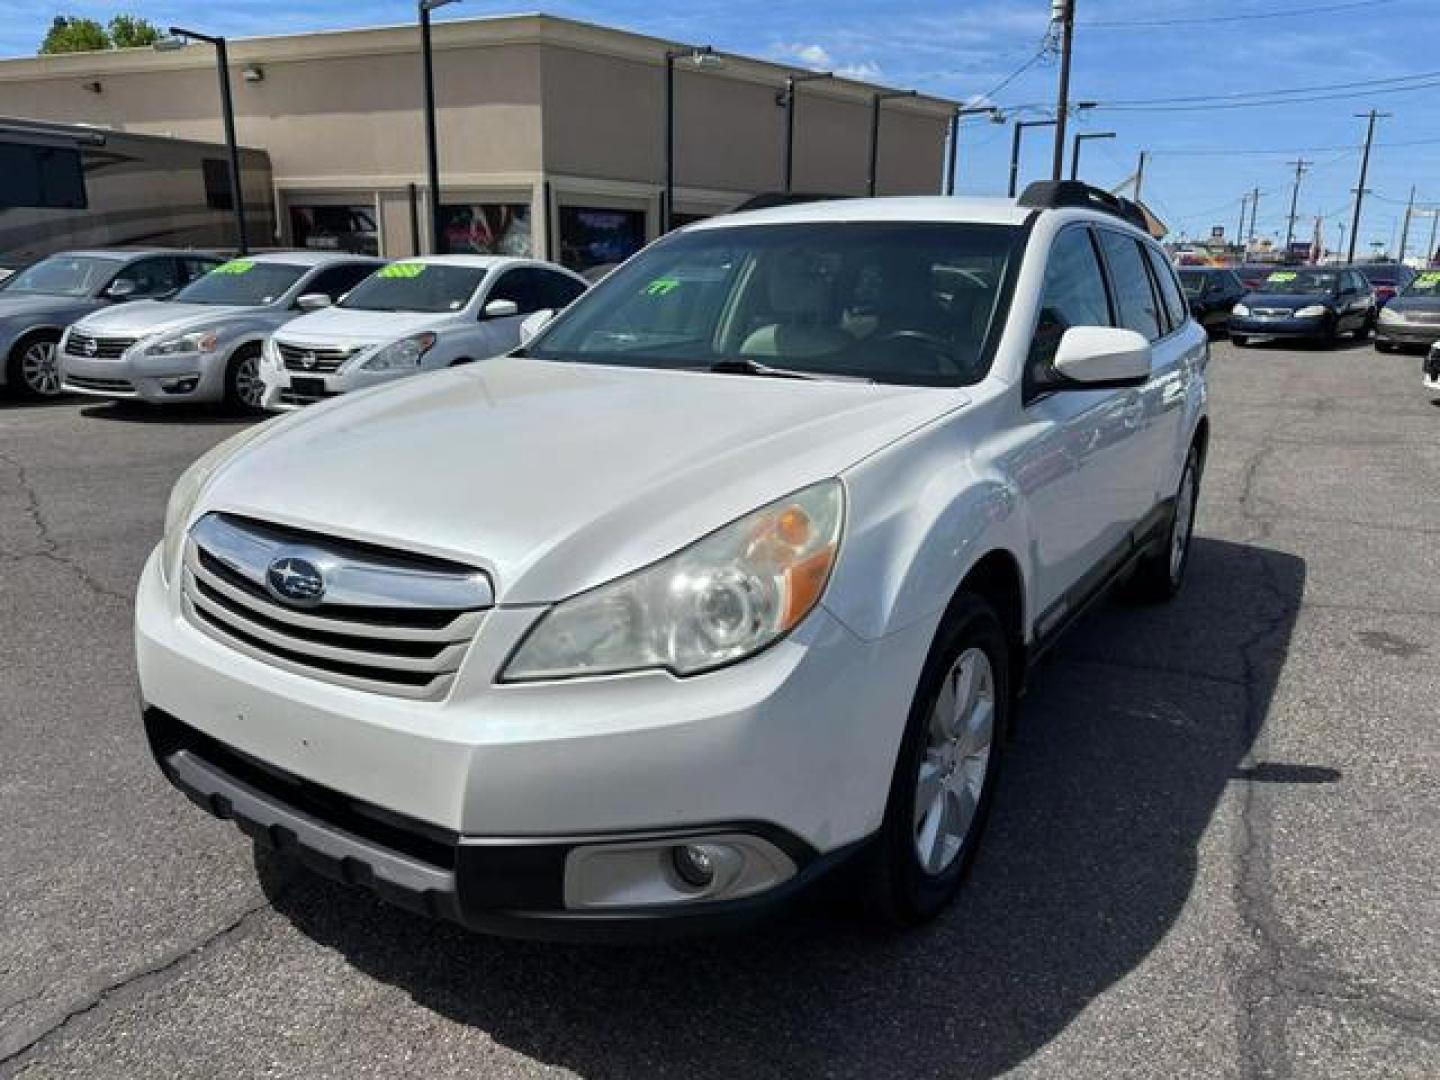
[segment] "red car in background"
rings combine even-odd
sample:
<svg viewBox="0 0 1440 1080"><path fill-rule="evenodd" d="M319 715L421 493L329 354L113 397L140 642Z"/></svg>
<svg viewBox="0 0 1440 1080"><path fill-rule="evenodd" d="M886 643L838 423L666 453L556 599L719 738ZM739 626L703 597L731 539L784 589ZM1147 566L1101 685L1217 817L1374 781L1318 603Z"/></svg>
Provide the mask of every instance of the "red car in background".
<svg viewBox="0 0 1440 1080"><path fill-rule="evenodd" d="M1412 281L1415 275L1414 271L1404 265L1392 263L1379 263L1375 264L1363 264L1356 267L1366 278L1374 290L1378 305L1383 306Z"/></svg>

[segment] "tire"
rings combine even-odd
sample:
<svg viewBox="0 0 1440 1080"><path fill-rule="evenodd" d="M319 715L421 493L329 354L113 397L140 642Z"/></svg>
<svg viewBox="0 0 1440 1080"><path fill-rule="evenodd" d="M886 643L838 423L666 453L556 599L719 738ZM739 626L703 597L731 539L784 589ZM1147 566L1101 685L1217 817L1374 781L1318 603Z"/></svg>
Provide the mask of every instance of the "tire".
<svg viewBox="0 0 1440 1080"><path fill-rule="evenodd" d="M977 851L995 789L1005 733L1013 705L1009 640L992 606L976 595L961 593L952 604L931 647L913 699L890 788L885 816L866 867L866 902L873 920L895 928L917 925L935 916L949 903L961 885ZM945 707L957 694L966 694L970 709ZM936 795L919 806L922 768L927 789Z"/></svg>
<svg viewBox="0 0 1440 1080"><path fill-rule="evenodd" d="M224 393L224 403L227 410L245 414L258 414L262 409L264 386L259 370L261 351L259 346L251 344L241 347L231 356L226 369Z"/></svg>
<svg viewBox="0 0 1440 1080"><path fill-rule="evenodd" d="M1231 332L1229 336L1230 341L1235 347L1244 348L1249 345L1249 339L1244 335Z"/></svg>
<svg viewBox="0 0 1440 1080"><path fill-rule="evenodd" d="M60 335L51 331L23 336L12 348L6 362L6 383L12 395L26 399L54 399L62 393L57 350Z"/></svg>
<svg viewBox="0 0 1440 1080"><path fill-rule="evenodd" d="M1383 353L1393 353L1397 351L1395 345L1390 342L1377 340L1373 343L1377 351Z"/></svg>
<svg viewBox="0 0 1440 1080"><path fill-rule="evenodd" d="M1198 446L1192 445L1187 456L1163 546L1140 559L1126 587L1126 593L1131 599L1143 603L1162 603L1173 599L1181 589L1189 559L1195 511L1198 502L1201 474L1201 464Z"/></svg>

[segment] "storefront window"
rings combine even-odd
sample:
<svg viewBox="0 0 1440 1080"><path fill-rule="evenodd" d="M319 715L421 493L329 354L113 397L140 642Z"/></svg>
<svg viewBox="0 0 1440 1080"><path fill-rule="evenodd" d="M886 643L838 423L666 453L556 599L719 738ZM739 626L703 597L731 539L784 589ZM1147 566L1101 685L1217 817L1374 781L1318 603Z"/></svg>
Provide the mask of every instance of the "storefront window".
<svg viewBox="0 0 1440 1080"><path fill-rule="evenodd" d="M440 206L440 220L443 252L451 254L487 254L529 257L532 253L530 207L526 204L505 204L478 203L474 204L448 204Z"/></svg>
<svg viewBox="0 0 1440 1080"><path fill-rule="evenodd" d="M374 206L360 205L291 205L289 209L293 243L298 247L311 249L340 251L374 256L379 254L379 239Z"/></svg>
<svg viewBox="0 0 1440 1080"><path fill-rule="evenodd" d="M583 273L594 268L607 267L620 263L645 245L646 216L644 211L591 208L564 206L560 208L560 244L562 265Z"/></svg>

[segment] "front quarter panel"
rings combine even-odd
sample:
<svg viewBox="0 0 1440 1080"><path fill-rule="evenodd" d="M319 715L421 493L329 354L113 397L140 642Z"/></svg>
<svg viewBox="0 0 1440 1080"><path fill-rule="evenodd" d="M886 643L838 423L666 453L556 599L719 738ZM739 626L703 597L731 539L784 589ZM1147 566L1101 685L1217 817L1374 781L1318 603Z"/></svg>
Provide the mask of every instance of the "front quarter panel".
<svg viewBox="0 0 1440 1080"><path fill-rule="evenodd" d="M847 523L840 556L824 605L857 635L871 641L914 626L938 621L966 574L983 555L1000 548L1015 556L1024 551L1014 486L999 474L980 470L973 449L976 430L985 426L987 409L979 405L965 407L856 465L843 475L847 491Z"/></svg>

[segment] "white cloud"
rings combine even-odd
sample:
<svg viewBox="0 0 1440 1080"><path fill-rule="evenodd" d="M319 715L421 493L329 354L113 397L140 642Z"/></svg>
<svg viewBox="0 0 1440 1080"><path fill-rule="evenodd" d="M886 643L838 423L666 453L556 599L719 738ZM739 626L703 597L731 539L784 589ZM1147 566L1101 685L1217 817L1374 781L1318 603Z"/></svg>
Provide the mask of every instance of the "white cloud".
<svg viewBox="0 0 1440 1080"><path fill-rule="evenodd" d="M860 80L876 80L882 76L882 68L875 61L867 59L841 62L825 47L817 43L804 43L793 42L777 44L769 52L774 59L794 61L810 69L820 71L832 71L838 76Z"/></svg>

